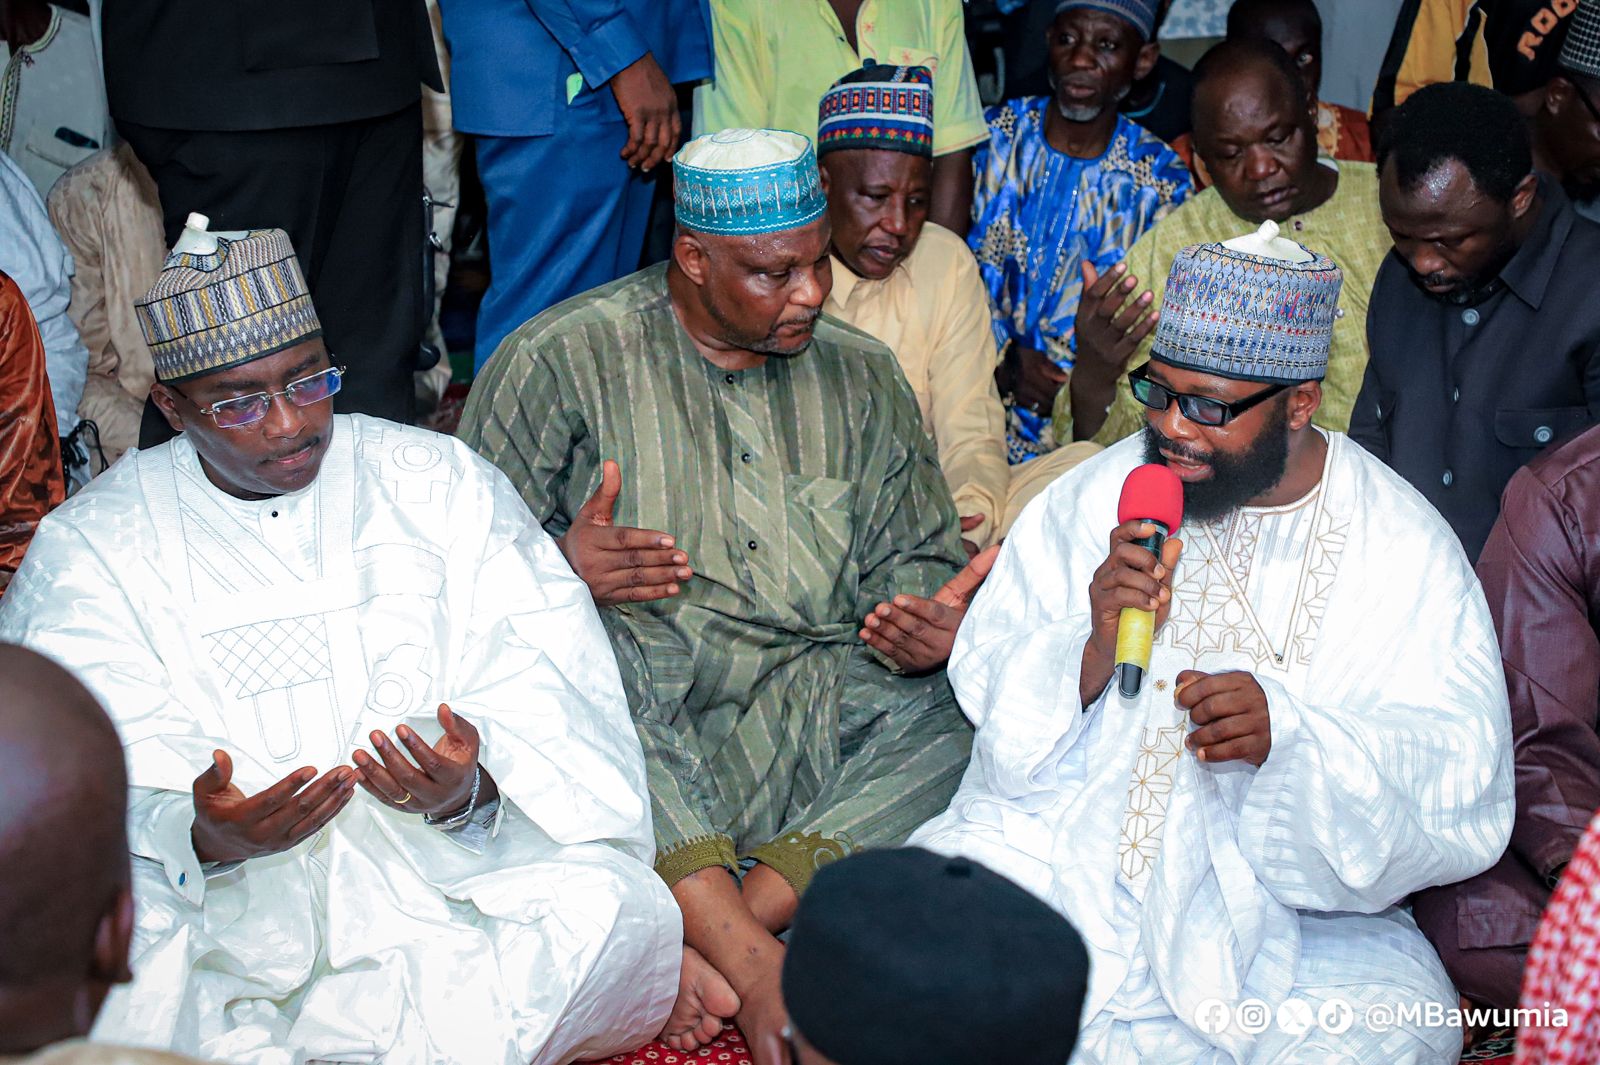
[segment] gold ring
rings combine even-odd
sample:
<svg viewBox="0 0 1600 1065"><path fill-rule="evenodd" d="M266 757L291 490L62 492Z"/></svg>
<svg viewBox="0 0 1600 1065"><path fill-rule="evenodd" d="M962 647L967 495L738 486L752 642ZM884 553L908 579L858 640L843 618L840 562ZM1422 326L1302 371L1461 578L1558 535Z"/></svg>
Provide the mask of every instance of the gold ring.
<svg viewBox="0 0 1600 1065"><path fill-rule="evenodd" d="M396 805L404 805L410 802L414 796L408 791L403 798L396 801Z"/></svg>

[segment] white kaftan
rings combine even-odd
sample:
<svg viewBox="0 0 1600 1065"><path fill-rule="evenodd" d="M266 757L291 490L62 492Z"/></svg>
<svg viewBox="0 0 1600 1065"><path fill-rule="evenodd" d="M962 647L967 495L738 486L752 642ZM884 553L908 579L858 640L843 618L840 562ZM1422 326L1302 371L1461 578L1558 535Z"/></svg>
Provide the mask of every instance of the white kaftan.
<svg viewBox="0 0 1600 1065"><path fill-rule="evenodd" d="M1130 438L1064 476L1023 514L959 633L950 665L951 682L977 730L971 764L949 810L917 831L909 842L983 861L1041 896L1070 918L1089 944L1093 968L1076 1063L1454 1062L1460 1055L1460 1030L1403 1025L1372 1035L1360 1021L1367 1005L1457 1004L1441 964L1402 904L1412 890L1469 877L1494 863L1507 845L1514 809L1508 704L1494 631L1479 585L1452 532L1416 492L1342 434L1330 433L1324 479L1306 498L1283 508L1247 508L1211 523L1184 523L1170 616L1159 633L1141 695L1129 701L1112 687L1085 710L1077 682L1089 628L1087 582L1106 556L1123 479L1144 457L1141 437ZM1273 746L1263 766L1201 763L1181 745L1191 727L1174 701L1176 674L1188 670L1253 673L1268 698ZM1332 998L1347 1000L1359 1020L1349 1031L1246 1034L1237 1024L1208 1035L1196 1009L1213 997L1231 1005L1257 997L1271 1010L1296 997L1316 1012Z"/></svg>
<svg viewBox="0 0 1600 1065"><path fill-rule="evenodd" d="M326 461L311 487L273 500L238 501L210 485L187 439L129 455L44 521L0 609L0 638L25 643L72 667L104 702L124 738L133 793L129 820L138 908L133 984L110 998L95 1036L232 1062L555 1063L625 1050L657 1033L674 998L681 959L681 916L655 872L643 759L608 642L588 593L503 476L457 440L367 417L335 416ZM306 764L323 771L344 762L371 731L406 723L433 741L442 700L482 733L482 762L502 791L501 818L495 836L473 847L359 792L324 832L295 849L207 875L191 849L192 782L218 746L233 754L236 785L250 795Z"/></svg>

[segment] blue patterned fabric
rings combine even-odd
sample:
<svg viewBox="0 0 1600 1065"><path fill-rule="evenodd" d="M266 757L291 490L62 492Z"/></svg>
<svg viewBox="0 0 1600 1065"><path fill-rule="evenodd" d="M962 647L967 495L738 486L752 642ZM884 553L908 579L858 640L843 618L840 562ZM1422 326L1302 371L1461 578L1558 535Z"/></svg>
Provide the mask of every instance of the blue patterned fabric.
<svg viewBox="0 0 1600 1065"><path fill-rule="evenodd" d="M1056 151L1044 139L1044 125L1051 98L1034 97L1009 101L987 111L991 140L975 149L974 223L968 238L991 298L995 338L1002 350L1012 342L1044 351L1062 369L1072 369L1075 316L1082 286L1082 265L1086 260L1102 272L1114 266L1141 235L1189 196L1193 184L1184 163L1165 143L1125 118L1120 118L1105 153L1097 159L1075 159ZM1037 413L1008 405L1008 456L1013 465L1053 449L1048 410Z"/></svg>
<svg viewBox="0 0 1600 1065"><path fill-rule="evenodd" d="M925 67L880 65L869 61L867 65L840 78L824 95L820 105L816 151L819 158L835 150L864 149L896 151L933 158L934 131L932 73Z"/></svg>
<svg viewBox="0 0 1600 1065"><path fill-rule="evenodd" d="M1294 383L1325 378L1343 275L1331 259L1305 249L1313 258L1301 264L1232 250L1220 243L1191 245L1177 255L1167 279L1151 357L1181 368L1235 379L1272 383Z"/></svg>
<svg viewBox="0 0 1600 1065"><path fill-rule="evenodd" d="M733 145L752 138L769 136L772 131L735 130L721 131L693 141L674 157L675 218L683 228L704 233L739 235L775 232L804 227L821 216L826 208L815 153L808 140L799 156L787 161L735 169L707 169L684 162L690 151L706 142ZM799 134L783 134L804 140Z"/></svg>
<svg viewBox="0 0 1600 1065"><path fill-rule="evenodd" d="M1104 11L1122 18L1132 24L1139 32L1143 40L1149 41L1153 34L1159 3L1155 0L1058 0L1056 11L1058 15L1065 11L1078 8L1088 8Z"/></svg>

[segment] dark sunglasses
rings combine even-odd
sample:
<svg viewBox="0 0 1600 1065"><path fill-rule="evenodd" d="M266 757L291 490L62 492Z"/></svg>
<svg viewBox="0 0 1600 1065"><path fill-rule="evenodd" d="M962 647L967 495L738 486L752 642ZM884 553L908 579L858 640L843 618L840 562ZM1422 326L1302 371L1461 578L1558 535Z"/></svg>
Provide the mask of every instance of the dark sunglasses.
<svg viewBox="0 0 1600 1065"><path fill-rule="evenodd" d="M1130 372L1128 377L1133 395L1144 406L1153 410L1165 411L1175 399L1183 416L1196 424L1208 426L1221 426L1292 386L1285 384L1271 385L1265 390L1233 403L1229 403L1212 397L1177 393L1158 383L1148 379L1148 363Z"/></svg>

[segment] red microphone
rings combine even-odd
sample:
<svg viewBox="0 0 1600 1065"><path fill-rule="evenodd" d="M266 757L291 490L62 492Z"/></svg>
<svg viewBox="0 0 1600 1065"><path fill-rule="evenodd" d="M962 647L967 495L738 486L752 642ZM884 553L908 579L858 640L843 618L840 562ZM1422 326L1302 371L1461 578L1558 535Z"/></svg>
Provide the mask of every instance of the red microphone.
<svg viewBox="0 0 1600 1065"><path fill-rule="evenodd" d="M1181 524L1183 505L1182 481L1166 465L1146 464L1134 468L1125 480L1118 505L1118 525L1134 520L1153 524L1157 530L1151 536L1133 541L1159 558L1165 541ZM1151 611L1123 607L1119 618L1115 659L1119 691L1124 697L1135 698L1141 690L1143 677L1149 666L1153 639L1155 614Z"/></svg>

